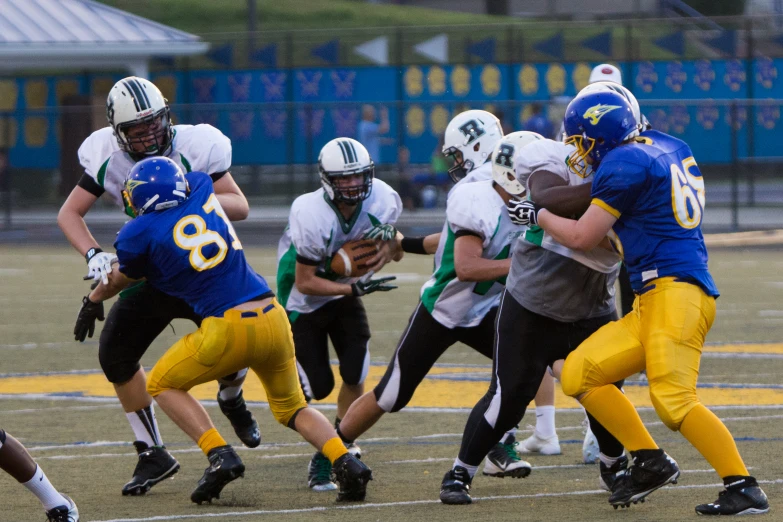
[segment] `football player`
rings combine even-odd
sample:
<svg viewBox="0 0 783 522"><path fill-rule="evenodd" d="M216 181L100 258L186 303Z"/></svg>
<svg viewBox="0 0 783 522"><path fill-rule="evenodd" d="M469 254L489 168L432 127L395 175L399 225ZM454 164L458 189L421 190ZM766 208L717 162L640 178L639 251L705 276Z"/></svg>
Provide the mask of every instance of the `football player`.
<svg viewBox="0 0 783 522"><path fill-rule="evenodd" d="M493 357L494 323L499 300L511 262L509 257L510 245L525 229L511 223L505 204L513 197L523 195L525 188L507 173L513 170L512 159L515 151L543 137L531 132L517 132L504 137L499 119L484 111L469 111L455 117L446 129L447 140L471 166L468 173L450 192L447 202L446 218L437 248L434 273L421 289L421 297L409 320L383 378L375 388L353 403L338 429L338 433L348 444L368 430L386 413L399 411L407 405L418 386L441 355L455 343L462 342L489 358ZM489 452L483 471L484 475L520 477L529 474L530 465L519 458L515 449L513 426ZM486 156L470 159L472 154L483 150ZM459 131L459 138L449 137L451 130ZM427 249L423 246L409 251L424 253Z"/></svg>
<svg viewBox="0 0 783 522"><path fill-rule="evenodd" d="M536 453L544 455L561 454L559 441L555 429L555 409L554 404L555 396L554 377L547 372L544 378L535 399L536 409L536 423L534 433L527 439L520 443L519 448L524 453ZM626 97L633 108L635 117L645 129L649 129L650 125L646 117L642 114L636 97L622 85L622 74L616 66L609 64L600 64L591 71L588 84L580 93L614 91ZM627 271L622 264L618 276L621 312L623 316L630 312L634 297ZM589 419L585 419L586 431L582 449L583 463L594 463L598 458L600 451L597 440L589 427ZM564 131L561 123L560 137L564 139Z"/></svg>
<svg viewBox="0 0 783 522"><path fill-rule="evenodd" d="M619 263L618 255L600 247L586 253L570 250L555 242L538 227L529 229L512 244L511 266L505 288L501 295L495 325L493 372L489 390L473 409L467 423L458 457L442 481L440 499L445 504L467 504L472 502L469 490L478 466L504 433L520 421L528 405L535 397L547 368L566 355L600 326L616 318L613 287ZM565 215L577 214L589 206L589 185L592 174L572 168L574 147L554 140L536 140L514 155L511 176L524 190L525 197L545 202ZM591 419L592 428L601 446L601 483L605 489L611 489L617 475L626 465L622 444ZM507 205L512 222L522 224L516 210L523 200L515 197Z"/></svg>
<svg viewBox="0 0 783 522"><path fill-rule="evenodd" d="M98 198L105 194L117 205L129 211L120 194L127 174L136 162L150 156L161 155L169 157L186 171L196 170L208 173L214 184L216 194L230 220L242 220L248 216L248 203L228 171L231 164L231 142L220 131L209 125L173 125L167 102L155 84L141 78L129 77L116 82L107 97L107 117L110 125L91 134L79 148L79 158L85 172L58 213L58 224L74 248L86 258L90 275L97 281L105 281L115 255L102 250L88 229L83 218ZM174 318L186 318L199 325L202 319L182 300L166 294L150 284L141 283L126 290L112 307L99 341L99 361L106 377L113 385L134 433L139 459L131 479L122 489L123 495L141 495L162 480L178 472L179 464L165 449L158 427L151 397L146 391L146 377L139 361L152 342ZM252 448L261 443L257 422L246 408L241 389L246 370L221 379L218 403L244 444ZM85 297L84 304L100 320L104 319L103 307L92 307ZM93 330L74 332L76 339L82 342Z"/></svg>
<svg viewBox="0 0 783 522"><path fill-rule="evenodd" d="M704 180L688 145L677 138L653 130L639 133L630 104L619 94L602 92L579 95L568 106L564 120L569 142L577 146L578 156L597 170L591 191L592 203L579 220L566 219L527 202L529 222L538 224L562 244L577 250L589 250L604 240L608 233L626 261L636 297L632 312L619 321L602 327L569 355L562 369L563 392L576 398L630 450L634 463L621 478L609 500L613 506L628 506L668 483L676 482L680 471L675 461L656 445L629 399L609 383L647 369L652 404L665 425L681 434L702 454L723 480L725 487L717 501L696 506L697 513L705 515L759 514L769 511L767 497L749 473L726 426L698 400L696 388L703 342L715 318L715 301L719 293L708 268L708 257L700 226L705 202Z"/></svg>
<svg viewBox="0 0 783 522"><path fill-rule="evenodd" d="M241 244L214 191L211 179L206 173L192 172L185 176L176 163L168 158L148 158L133 166L125 185L125 199L132 212L138 216L122 228L115 244L119 267L110 273L108 285L99 285L89 296L90 303L99 303L117 293L131 282L144 278L157 288L188 303L203 320L198 330L184 337L169 349L151 371L147 389L173 421L197 443L209 460L209 465L190 498L197 504L217 498L225 485L243 475L245 467L234 450L216 430L203 406L188 391L193 387L250 366L263 384L271 410L277 421L297 431L332 461L340 489L338 500L364 500L367 482L371 479L371 471L348 451L327 419L319 411L308 407L298 381L292 334L284 308L276 300L265 280L251 269L246 261Z"/></svg>
<svg viewBox="0 0 783 522"><path fill-rule="evenodd" d="M58 492L50 482L43 470L35 462L21 443L4 430L0 429L0 468L20 483L38 498L46 512L48 522L79 522L79 512L77 506L71 498Z"/></svg>
<svg viewBox="0 0 783 522"><path fill-rule="evenodd" d="M369 346L370 334L367 316L361 297L377 291L389 291L396 287L389 284L394 277L373 279L340 276L331 271L329 261L344 243L361 238L377 225L393 225L399 217L402 207L399 195L383 181L374 178L375 166L365 147L352 138L337 138L324 145L317 160L322 188L298 197L292 204L288 224L278 246L277 288L281 303L288 313L293 332L297 364L303 389L308 401L325 399L332 391L335 384L329 358L328 342L330 338L338 359L340 375L343 382L338 396L335 426L339 424L352 402L363 394L365 380L369 367ZM331 462L320 452L315 452L308 467L308 484L314 491L334 490L337 486L331 481ZM367 262L372 272L376 272L392 259L401 260L402 252L393 253L390 243L396 238L379 227L380 251ZM360 456L359 446L353 445L350 450Z"/></svg>

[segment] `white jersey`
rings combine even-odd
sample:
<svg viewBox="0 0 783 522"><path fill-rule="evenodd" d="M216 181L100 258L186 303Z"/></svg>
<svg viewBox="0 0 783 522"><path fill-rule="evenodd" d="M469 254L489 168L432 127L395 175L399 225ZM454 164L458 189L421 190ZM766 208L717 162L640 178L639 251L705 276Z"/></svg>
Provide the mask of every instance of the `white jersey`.
<svg viewBox="0 0 783 522"><path fill-rule="evenodd" d="M231 165L231 142L221 131L207 124L173 126L173 140L166 156L173 160L186 172L196 171L211 174L228 171ZM120 149L111 127L106 127L92 133L81 145L78 152L80 162L85 170L85 174L94 180L118 206L124 207L122 196L123 185L131 169L136 162L124 151Z"/></svg>
<svg viewBox="0 0 783 522"><path fill-rule="evenodd" d="M327 263L345 242L359 239L376 224L395 224L402 210L401 197L387 184L376 177L372 183L372 189L369 197L360 203L350 220L346 222L343 216L322 188L298 197L291 206L288 224L278 245L277 295L281 303L289 312L308 313L313 312L328 302L343 297L339 295L331 296L317 296L301 294L295 284L295 269L298 256L317 264L316 275L341 283L352 284L359 278L339 277L328 269Z"/></svg>
<svg viewBox="0 0 783 522"><path fill-rule="evenodd" d="M503 200L493 186L492 179L468 183L461 182L452 190L447 202L447 220L443 228L435 257L435 271L421 289L421 303L438 322L449 328L477 326L491 308L497 306L505 283L505 277L493 281L479 282L462 282L457 278L454 262L454 242L460 233L465 232L479 236L483 241L482 259L505 259L509 257L511 244L527 228L512 223Z"/></svg>
<svg viewBox="0 0 783 522"><path fill-rule="evenodd" d="M557 175L564 179L571 186L593 182L593 170L588 168L586 176L580 176L569 167L570 156L577 150L574 146L551 140L540 140L526 146L521 154L515 158L515 170L517 178L529 191L528 182L531 175L537 171L546 171ZM523 236L525 240L546 249L570 258L594 270L604 273L609 273L614 271L620 261L619 255L602 247L597 247L587 252L570 249L558 243L547 233L539 227L531 227Z"/></svg>

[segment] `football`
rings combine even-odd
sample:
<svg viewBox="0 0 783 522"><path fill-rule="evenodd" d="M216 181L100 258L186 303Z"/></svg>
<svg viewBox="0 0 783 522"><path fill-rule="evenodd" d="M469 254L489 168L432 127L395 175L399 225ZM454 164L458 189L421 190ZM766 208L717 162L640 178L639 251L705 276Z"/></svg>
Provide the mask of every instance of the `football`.
<svg viewBox="0 0 783 522"><path fill-rule="evenodd" d="M332 257L330 263L330 267L333 272L343 277L360 277L366 274L369 270L366 263L370 259L378 252L375 240L355 240L345 243Z"/></svg>

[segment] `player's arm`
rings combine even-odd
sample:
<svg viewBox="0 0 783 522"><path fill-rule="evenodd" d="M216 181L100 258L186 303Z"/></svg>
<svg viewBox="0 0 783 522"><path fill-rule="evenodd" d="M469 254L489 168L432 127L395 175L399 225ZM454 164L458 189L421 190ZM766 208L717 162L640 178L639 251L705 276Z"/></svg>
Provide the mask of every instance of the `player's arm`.
<svg viewBox="0 0 783 522"><path fill-rule="evenodd" d="M90 232L84 220L86 214L98 198L99 196L77 185L72 191L62 206L58 213L57 221L59 226L72 246L83 256L91 249L100 247Z"/></svg>
<svg viewBox="0 0 783 522"><path fill-rule="evenodd" d="M461 229L456 235L454 246L454 262L456 274L459 280L463 282L477 282L494 280L506 276L510 269L511 259L498 260L482 258L483 240L478 234Z"/></svg>
<svg viewBox="0 0 783 522"><path fill-rule="evenodd" d="M594 203L590 205L586 212L577 220L568 219L556 215L546 209L542 209L538 212L537 219L539 225L559 243L569 248L585 251L589 251L599 245L605 238L618 218L602 206Z"/></svg>
<svg viewBox="0 0 783 522"><path fill-rule="evenodd" d="M551 172L545 171L536 171L528 178L528 187L531 200L540 206L559 216L567 216L580 215L585 212L590 205L592 183L571 186L561 177Z"/></svg>
<svg viewBox="0 0 783 522"><path fill-rule="evenodd" d="M249 205L245 196L234 180L230 173L226 171L220 173L212 174L213 186L216 196L229 220L234 221L241 221L246 219L249 214Z"/></svg>
<svg viewBox="0 0 783 522"><path fill-rule="evenodd" d="M438 232L439 233L431 234L426 236L406 237L399 233L397 235L395 248L404 252L425 255L431 255L436 253L439 242L442 233Z"/></svg>
<svg viewBox="0 0 783 522"><path fill-rule="evenodd" d="M353 295L351 284L340 283L323 278L316 275L318 263L298 257L295 270L295 285L298 291L306 295L324 296L345 295Z"/></svg>
<svg viewBox="0 0 783 522"><path fill-rule="evenodd" d="M94 303L105 301L115 296L128 286L137 280L129 278L118 269L114 269L108 276L108 284L98 284L87 297Z"/></svg>

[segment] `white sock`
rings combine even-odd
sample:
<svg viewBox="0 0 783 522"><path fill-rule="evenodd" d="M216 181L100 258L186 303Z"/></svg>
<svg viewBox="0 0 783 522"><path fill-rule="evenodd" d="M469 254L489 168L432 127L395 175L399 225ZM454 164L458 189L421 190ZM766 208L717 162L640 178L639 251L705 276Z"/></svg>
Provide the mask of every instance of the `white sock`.
<svg viewBox="0 0 783 522"><path fill-rule="evenodd" d="M535 409L536 415L536 422L535 433L541 438L550 438L556 436L555 419L555 406L539 406L537 405Z"/></svg>
<svg viewBox="0 0 783 522"><path fill-rule="evenodd" d="M609 457L603 454L604 453L599 453L598 459L599 457L599 459L605 466L610 467L612 466L619 460L620 456L616 457Z"/></svg>
<svg viewBox="0 0 783 522"><path fill-rule="evenodd" d="M234 377L230 381L223 379L219 379L220 386L219 395L221 400L226 401L238 398L242 392L242 387L249 369L242 369L236 373Z"/></svg>
<svg viewBox="0 0 783 522"><path fill-rule="evenodd" d="M153 403L149 406L136 412L126 413L126 416L133 430L136 440L146 443L149 447L156 446L162 446L162 438L160 434L155 415Z"/></svg>
<svg viewBox="0 0 783 522"><path fill-rule="evenodd" d="M507 444L510 440L514 440L517 429L517 427L514 427L506 432L500 442L503 444Z"/></svg>
<svg viewBox="0 0 783 522"><path fill-rule="evenodd" d="M473 478L477 472L478 466L473 466L466 464L463 462L458 458L456 458L453 467L455 467L460 466L464 468L468 471L471 478Z"/></svg>
<svg viewBox="0 0 783 522"><path fill-rule="evenodd" d="M69 503L51 484L40 466L36 466L36 470L33 478L22 484L39 499L46 511L48 511L56 507L63 506L69 506Z"/></svg>

